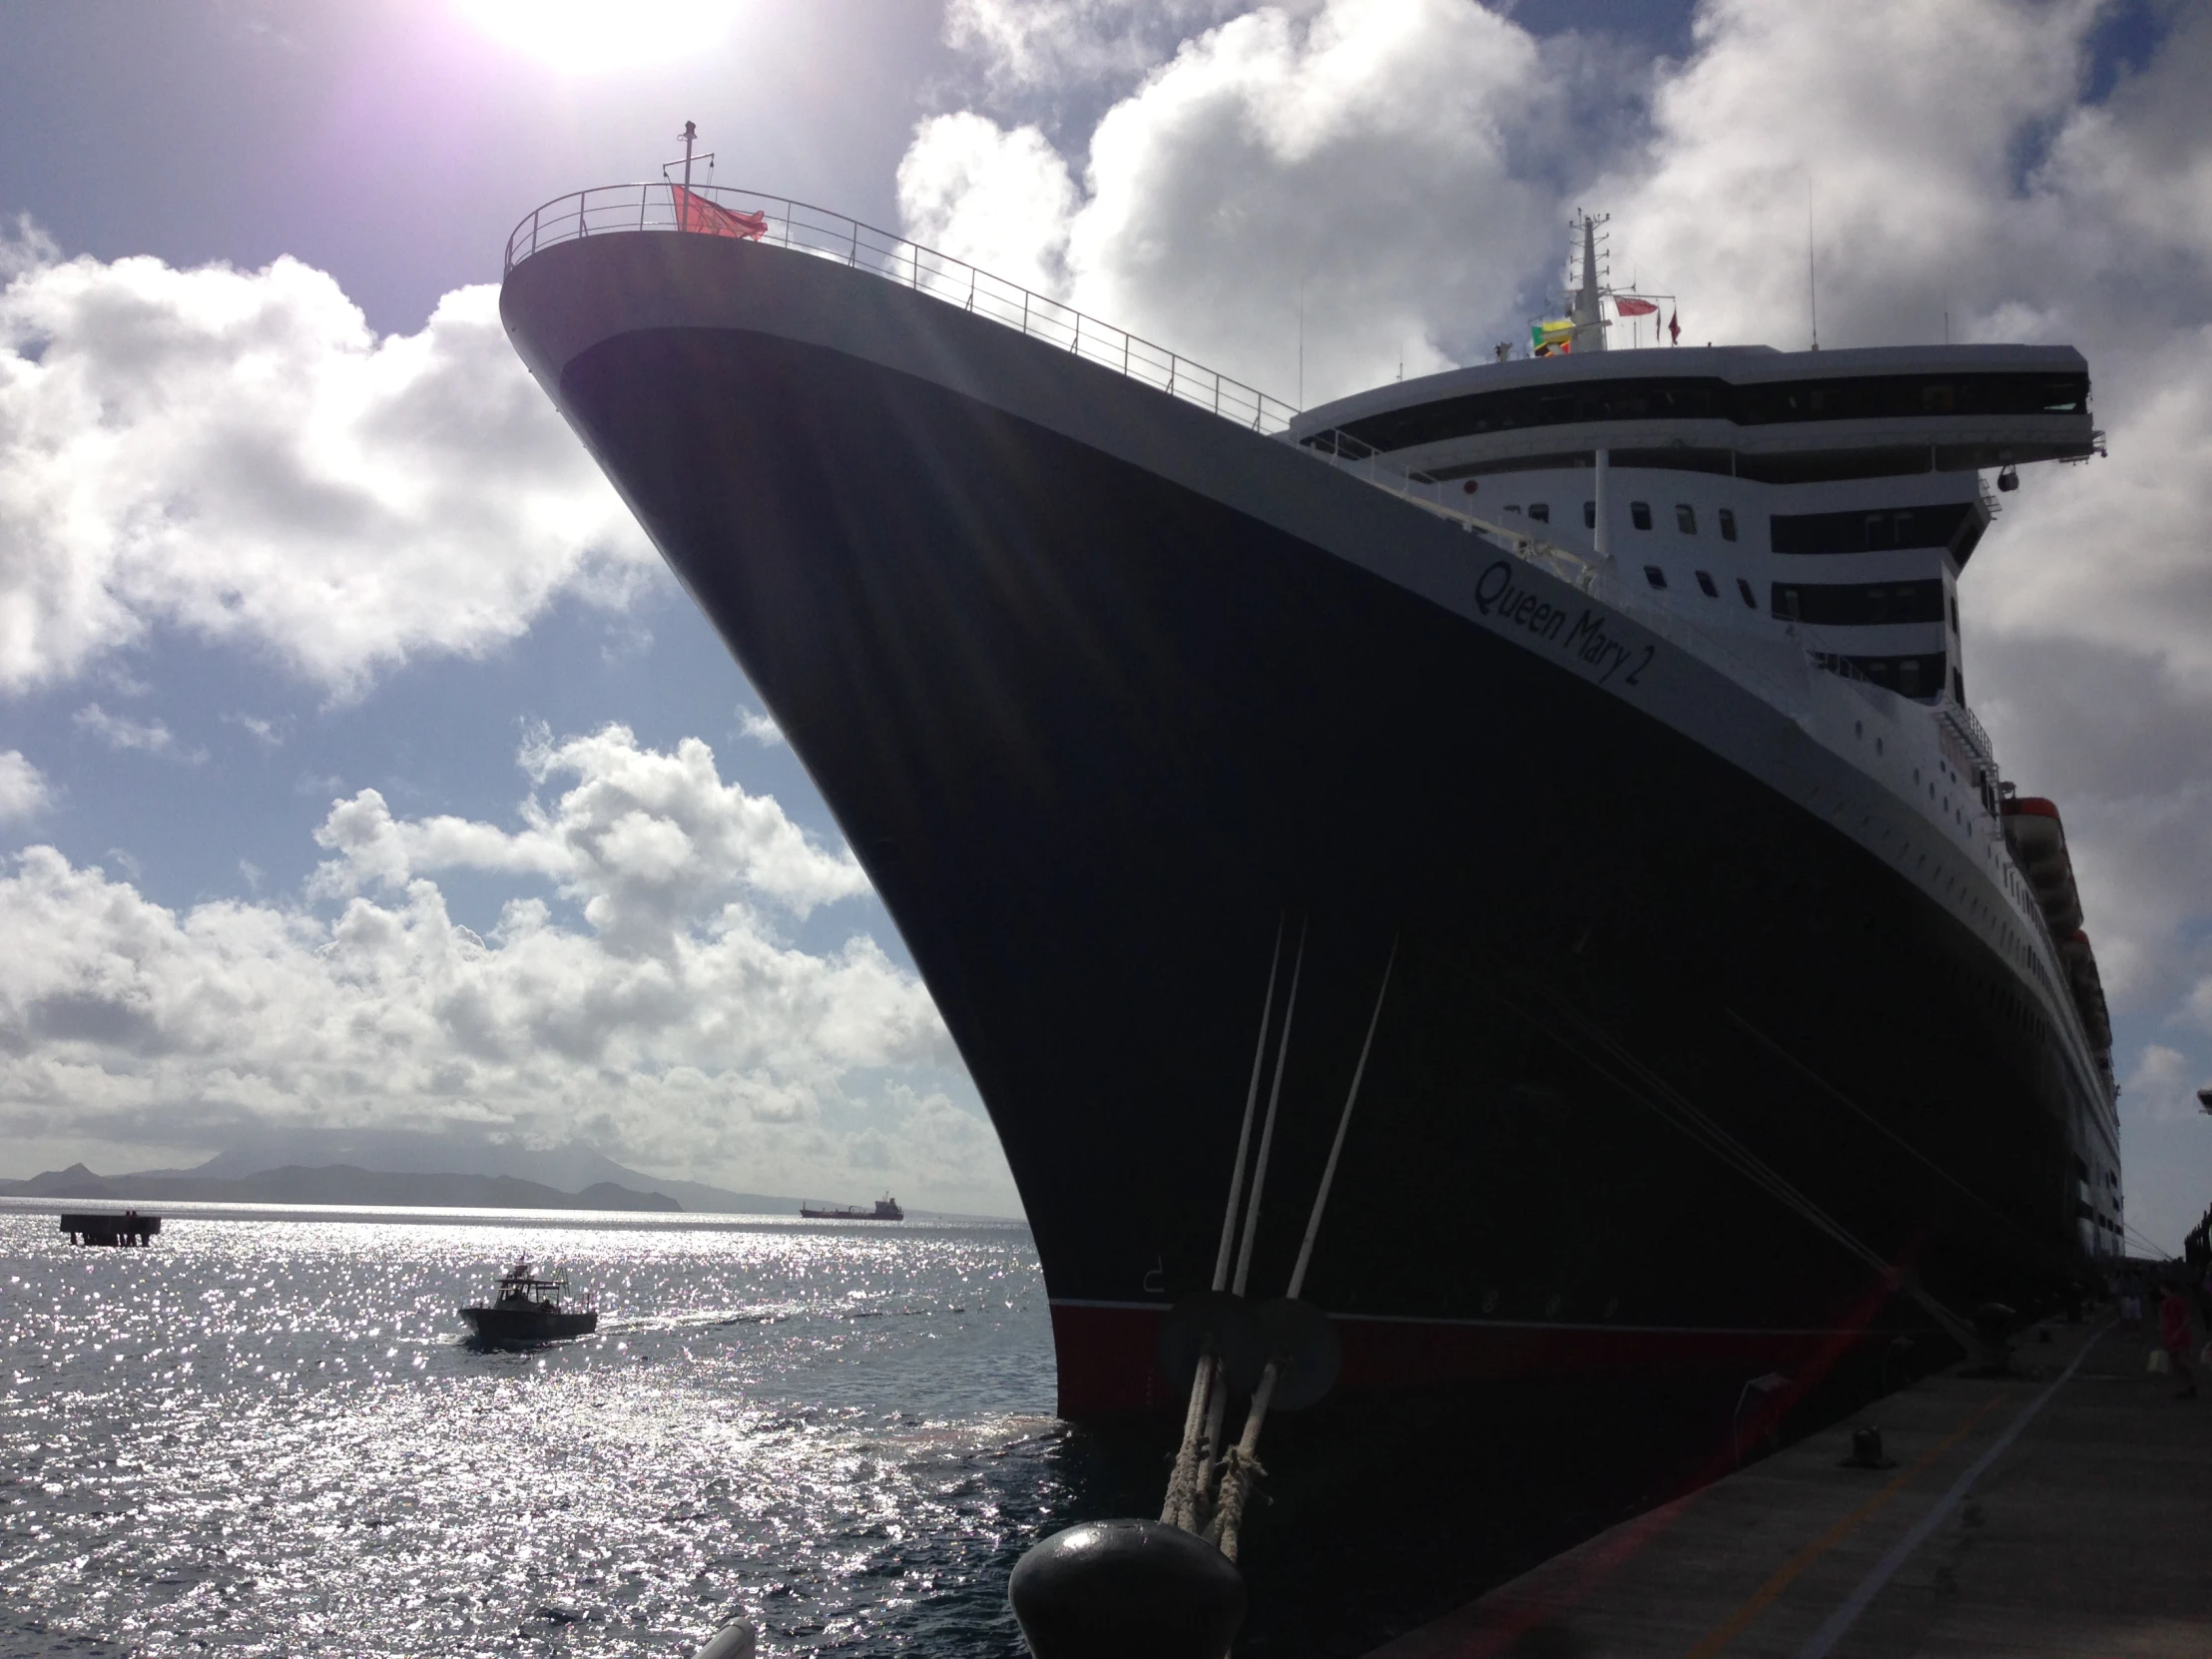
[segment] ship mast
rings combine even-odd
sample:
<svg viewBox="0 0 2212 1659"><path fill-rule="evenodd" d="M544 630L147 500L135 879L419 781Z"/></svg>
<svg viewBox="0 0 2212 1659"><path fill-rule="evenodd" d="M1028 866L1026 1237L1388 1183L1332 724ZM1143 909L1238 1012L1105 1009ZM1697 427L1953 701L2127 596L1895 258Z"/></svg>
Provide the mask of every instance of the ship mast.
<svg viewBox="0 0 2212 1659"><path fill-rule="evenodd" d="M1580 253L1580 284L1570 298L1569 318L1574 325L1572 348L1575 353L1607 349L1605 331L1608 325L1601 313L1601 291L1598 268L1596 228L1610 217L1582 214L1577 225L1583 235Z"/></svg>

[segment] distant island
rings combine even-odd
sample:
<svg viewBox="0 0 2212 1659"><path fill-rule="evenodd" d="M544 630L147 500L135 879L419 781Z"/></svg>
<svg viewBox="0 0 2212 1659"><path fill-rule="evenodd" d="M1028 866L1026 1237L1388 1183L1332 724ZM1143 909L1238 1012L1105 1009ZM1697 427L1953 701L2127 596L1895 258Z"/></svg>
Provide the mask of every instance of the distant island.
<svg viewBox="0 0 2212 1659"><path fill-rule="evenodd" d="M641 1192L610 1182L597 1182L575 1193L509 1176L374 1171L344 1164L310 1167L288 1165L233 1178L159 1171L103 1177L80 1163L21 1181L0 1181L0 1197L205 1204L235 1203L415 1208L579 1210L625 1212L680 1213L686 1208L674 1198L657 1191Z"/></svg>
<svg viewBox="0 0 2212 1659"><path fill-rule="evenodd" d="M80 1162L25 1179L0 1179L0 1198L45 1201L100 1201L178 1205L246 1203L333 1208L592 1211L799 1218L802 1197L738 1190L632 1169L579 1142L536 1149L419 1131L305 1128L244 1133L227 1148L194 1165L103 1175ZM952 1222L1020 1219L910 1210L909 1218Z"/></svg>

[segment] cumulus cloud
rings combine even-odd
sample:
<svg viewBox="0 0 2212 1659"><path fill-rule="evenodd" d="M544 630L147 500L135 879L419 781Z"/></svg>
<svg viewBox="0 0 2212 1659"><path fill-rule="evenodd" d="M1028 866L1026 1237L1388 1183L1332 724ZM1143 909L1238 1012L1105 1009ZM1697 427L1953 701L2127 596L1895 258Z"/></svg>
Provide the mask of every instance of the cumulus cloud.
<svg viewBox="0 0 2212 1659"><path fill-rule="evenodd" d="M451 817L395 821L380 794L371 788L333 806L315 840L340 855L319 867L312 885L321 894L347 895L371 884L398 891L421 874L459 868L546 877L582 905L585 917L612 949L665 951L678 936L684 919L733 894L754 894L800 917L824 903L868 891L866 879L848 849L830 852L814 843L773 799L721 781L709 745L686 738L672 754L641 750L625 727L554 743L541 730L524 745L520 761L536 784L558 776L576 780L550 807L534 797L524 807L520 831Z"/></svg>
<svg viewBox="0 0 2212 1659"><path fill-rule="evenodd" d="M316 838L335 854L316 881L324 903L213 900L179 911L150 902L130 883L36 845L1 867L0 1134L203 1146L245 1129L460 1129L542 1146L580 1139L618 1157L759 1190L845 1190L892 1178L927 1204L1005 1211L1011 1186L987 1124L951 1099L964 1089L956 1055L924 988L861 932L829 950L800 949L764 917L799 914L865 888L848 854L814 846L771 800L722 783L703 743L655 753L613 727L591 737L531 740L521 760L533 783L561 782L557 798L527 802L514 827L449 818L397 819L372 791L335 804ZM457 925L431 872L458 868L500 880L511 890L488 934Z"/></svg>
<svg viewBox="0 0 2212 1659"><path fill-rule="evenodd" d="M46 809L52 802L52 791L41 770L17 750L0 751L0 825L30 818Z"/></svg>
<svg viewBox="0 0 2212 1659"><path fill-rule="evenodd" d="M643 536L521 365L503 335L490 286L449 292L418 333L377 337L331 277L286 258L255 273L217 267L178 271L150 258L60 261L49 242L19 235L0 271L0 690L64 680L161 624L256 649L338 694L355 691L379 669L421 653L477 653L516 637L558 592L616 603L649 569Z"/></svg>
<svg viewBox="0 0 2212 1659"><path fill-rule="evenodd" d="M788 741L778 723L764 712L740 706L737 711L740 734L748 740L764 747L777 747L786 745Z"/></svg>
<svg viewBox="0 0 2212 1659"><path fill-rule="evenodd" d="M1487 345L1524 290L1557 265L1563 232L1556 198L1561 158L1610 132L1612 123L1565 120L1588 55L1580 41L1541 43L1508 18L1461 0L1332 0L1313 6L1257 8L1205 30L1160 60L1095 126L1082 158L1081 183L1033 125L1006 130L981 113L961 112L922 122L899 170L908 234L1020 280L1283 396L1318 400L1403 372L1429 371ZM1027 44L1049 36L1064 7L997 4L955 12L953 35L985 53L995 76L1045 73L1055 60ZM997 21L989 31L961 25L986 10ZM1074 7L1093 20L1117 7Z"/></svg>
<svg viewBox="0 0 2212 1659"><path fill-rule="evenodd" d="M964 111L923 121L896 174L897 200L908 237L1033 291L1056 295L1067 288L1066 243L1078 197L1067 167L1035 125L1007 131L981 115Z"/></svg>

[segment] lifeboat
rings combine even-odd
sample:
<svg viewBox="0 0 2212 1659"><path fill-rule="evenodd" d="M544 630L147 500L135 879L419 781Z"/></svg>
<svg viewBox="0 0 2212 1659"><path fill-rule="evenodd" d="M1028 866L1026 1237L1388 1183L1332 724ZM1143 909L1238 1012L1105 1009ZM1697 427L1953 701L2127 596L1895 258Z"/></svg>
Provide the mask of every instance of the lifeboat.
<svg viewBox="0 0 2212 1659"><path fill-rule="evenodd" d="M2047 925L2057 939L2063 940L2079 930L2083 917L2061 820L2055 804L2045 799L2020 797L2003 800L2003 824L2008 846L2033 889Z"/></svg>

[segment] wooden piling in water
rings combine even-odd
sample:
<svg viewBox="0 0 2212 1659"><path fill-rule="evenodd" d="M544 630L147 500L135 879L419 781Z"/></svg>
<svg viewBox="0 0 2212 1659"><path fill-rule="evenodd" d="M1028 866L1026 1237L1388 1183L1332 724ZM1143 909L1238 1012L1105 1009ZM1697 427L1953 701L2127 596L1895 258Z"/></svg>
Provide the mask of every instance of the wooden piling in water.
<svg viewBox="0 0 2212 1659"><path fill-rule="evenodd" d="M70 1235L73 1244L133 1248L144 1248L163 1228L159 1216L144 1215L134 1210L120 1212L64 1214L59 1217L59 1230Z"/></svg>

